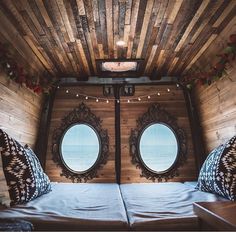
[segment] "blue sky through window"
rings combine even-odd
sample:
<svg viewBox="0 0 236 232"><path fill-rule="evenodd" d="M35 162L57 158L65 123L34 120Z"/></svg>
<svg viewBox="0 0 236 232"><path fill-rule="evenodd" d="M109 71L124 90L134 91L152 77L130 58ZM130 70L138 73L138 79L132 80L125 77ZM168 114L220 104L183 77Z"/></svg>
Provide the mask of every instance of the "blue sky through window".
<svg viewBox="0 0 236 232"><path fill-rule="evenodd" d="M170 166L171 167L175 160L177 155L178 147L176 138L172 130L168 127L163 124L153 124L144 130L140 140L140 150L141 156L145 164L151 169L158 172L167 170Z"/></svg>
<svg viewBox="0 0 236 232"><path fill-rule="evenodd" d="M68 167L75 171L85 171L92 167L95 162L96 162L99 152L99 142L98 137L96 133L92 128L87 125L83 124L79 124L72 126L65 134L62 142L62 146L61 148L62 154L64 161Z"/></svg>

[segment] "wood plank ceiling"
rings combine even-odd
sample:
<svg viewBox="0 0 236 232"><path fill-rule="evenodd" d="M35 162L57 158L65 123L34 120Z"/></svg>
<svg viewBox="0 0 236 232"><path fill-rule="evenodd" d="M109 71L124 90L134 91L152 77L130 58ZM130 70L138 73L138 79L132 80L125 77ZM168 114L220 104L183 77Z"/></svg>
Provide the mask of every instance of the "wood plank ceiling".
<svg viewBox="0 0 236 232"><path fill-rule="evenodd" d="M144 59L141 74L158 78L162 76L178 76L191 67L204 51L223 29L235 16L236 0L132 0L15 0L0 0L0 41L9 43L15 50L15 57L32 72L40 73L45 70L58 77L75 77L82 80L84 77L97 75L96 59ZM125 41L125 45L121 48L115 44L119 40Z"/></svg>

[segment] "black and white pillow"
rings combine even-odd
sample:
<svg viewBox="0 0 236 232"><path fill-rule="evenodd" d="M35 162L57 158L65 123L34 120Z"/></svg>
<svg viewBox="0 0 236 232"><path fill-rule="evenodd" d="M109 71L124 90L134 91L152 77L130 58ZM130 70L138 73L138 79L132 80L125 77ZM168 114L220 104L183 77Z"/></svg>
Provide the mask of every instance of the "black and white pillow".
<svg viewBox="0 0 236 232"><path fill-rule="evenodd" d="M48 193L51 189L50 182L48 176L44 173L39 161L36 156L31 149L25 148L15 140L8 136L4 131L0 130L0 146L2 162L2 165L8 187L10 197L11 201L11 205L20 204L28 202L43 194Z"/></svg>
<svg viewBox="0 0 236 232"><path fill-rule="evenodd" d="M202 191L208 192L215 193L235 202L236 200L236 136L235 136L225 143L226 144L221 145L215 149L209 154L202 167L199 175L197 187L196 188Z"/></svg>

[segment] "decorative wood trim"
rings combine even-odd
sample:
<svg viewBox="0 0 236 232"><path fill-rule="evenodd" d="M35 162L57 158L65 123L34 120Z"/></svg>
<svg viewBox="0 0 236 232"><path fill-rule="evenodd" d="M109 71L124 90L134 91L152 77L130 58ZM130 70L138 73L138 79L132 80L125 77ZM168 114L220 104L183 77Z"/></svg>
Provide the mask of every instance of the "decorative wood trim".
<svg viewBox="0 0 236 232"><path fill-rule="evenodd" d="M61 124L59 128L55 129L52 140L52 147L53 161L59 165L62 169L61 175L72 180L72 182L86 182L91 179L97 176L97 171L107 162L109 151L109 139L107 130L102 129L101 122L102 124L102 120L93 113L91 112L90 108L83 103L81 103L78 107L73 110L61 120ZM63 137L65 133L71 126L75 124L79 124L79 123L88 125L94 129L100 141L100 150L98 158L94 165L91 168L84 172L74 172L65 165L61 155L60 148Z"/></svg>
<svg viewBox="0 0 236 232"><path fill-rule="evenodd" d="M137 121L137 129L131 129L130 144L130 154L132 158L132 163L142 170L141 176L153 181L157 180L159 182L166 181L178 175L178 169L187 159L186 155L187 147L187 140L183 129L179 128L176 119L171 115L159 104L155 103L150 106L147 112L142 115ZM167 170L163 172L155 172L151 170L146 166L142 160L139 150L139 145L141 136L144 130L149 126L155 123L161 123L166 125L175 133L178 144L178 152L177 157L173 165Z"/></svg>

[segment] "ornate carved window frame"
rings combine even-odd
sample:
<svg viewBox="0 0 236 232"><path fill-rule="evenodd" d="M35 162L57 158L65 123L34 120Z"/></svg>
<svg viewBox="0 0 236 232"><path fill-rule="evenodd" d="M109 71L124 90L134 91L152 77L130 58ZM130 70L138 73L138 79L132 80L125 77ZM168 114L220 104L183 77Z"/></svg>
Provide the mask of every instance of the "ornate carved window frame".
<svg viewBox="0 0 236 232"><path fill-rule="evenodd" d="M72 182L86 182L91 179L97 176L97 172L102 166L106 164L108 158L109 150L109 139L107 130L102 129L102 120L93 113L91 112L90 108L83 103L81 103L78 107L74 109L70 112L61 120L61 124L59 128L55 129L52 138L52 148L53 160L62 170L61 175L72 180ZM61 146L62 140L65 134L70 128L77 124L84 124L90 126L96 133L98 137L100 147L98 157L95 163L92 167L85 171L81 172L77 172L70 169L65 163L62 157L61 150Z"/></svg>
<svg viewBox="0 0 236 232"><path fill-rule="evenodd" d="M184 130L178 126L176 118L170 114L159 104L155 103L150 106L147 111L142 116L138 118L137 122L137 126L135 129L131 129L130 142L129 140L130 146L130 153L132 162L136 167L141 169L141 176L153 181L157 181L159 182L166 181L178 175L178 168L186 162L187 142ZM143 161L140 152L140 139L145 129L156 123L163 124L170 128L174 133L176 137L178 145L178 152L177 157L175 161L171 167L165 171L160 172L156 172L147 167Z"/></svg>

